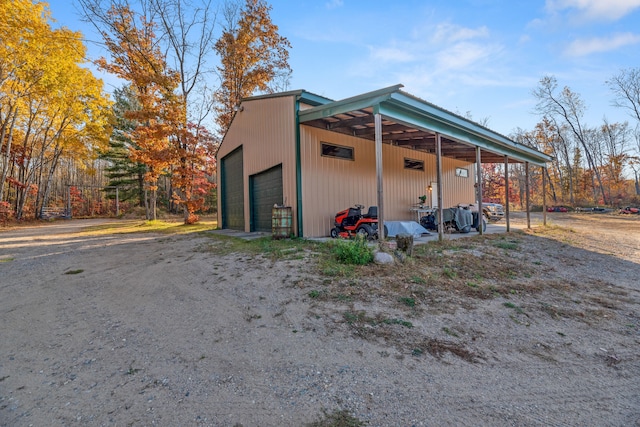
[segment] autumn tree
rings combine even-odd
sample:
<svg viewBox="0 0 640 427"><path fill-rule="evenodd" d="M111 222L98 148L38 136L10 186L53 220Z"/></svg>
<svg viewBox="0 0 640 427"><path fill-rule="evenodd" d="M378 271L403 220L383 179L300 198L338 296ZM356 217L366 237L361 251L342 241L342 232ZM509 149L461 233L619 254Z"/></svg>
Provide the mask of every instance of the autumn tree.
<svg viewBox="0 0 640 427"><path fill-rule="evenodd" d="M136 127L128 135L134 142L131 151L132 161L143 163L146 167L145 180L149 194L147 210L147 219L156 220L158 178L171 163L169 137L175 133L171 125L171 120L182 119L184 109L180 99L174 94L179 81L179 75L167 66L166 60L158 45L154 30L154 24L141 15L136 14L127 6L112 6L104 20L110 26L102 31L102 36L111 55L111 61L101 58L96 61L99 67L131 83L140 108L129 110L124 117L136 122Z"/></svg>
<svg viewBox="0 0 640 427"><path fill-rule="evenodd" d="M571 91L568 87L564 87L560 93L556 93L557 87L557 80L551 76L546 76L540 80L538 88L534 90L533 94L538 101L536 109L542 116L553 117L558 119L568 126L572 135L581 146L588 163L591 172L597 181L597 187L599 188L604 204L608 204L608 199L604 187L600 171L595 161L593 151L588 142L588 131L582 120L585 108L584 103L578 94Z"/></svg>
<svg viewBox="0 0 640 427"><path fill-rule="evenodd" d="M222 35L215 44L215 49L220 58L219 72L221 76L221 87L215 94L217 118L216 119L221 135L225 134L231 123L235 110L241 99L257 92L270 93L287 85L291 72L288 62L290 43L286 38L278 34L278 28L271 20L269 13L271 8L264 0L247 0L241 9L237 3L226 3L224 11L225 24Z"/></svg>
<svg viewBox="0 0 640 427"><path fill-rule="evenodd" d="M0 183L0 198L12 198L16 218L21 218L27 209L36 216L48 201L53 182L62 158L88 159L95 158L97 148L105 143L109 125L109 103L102 89L102 83L84 66L85 50L81 34L63 28L52 30L50 15L45 3L20 0L10 3L0 2L0 28L4 51L0 55L0 122L2 179ZM10 184L9 192L5 191L5 182Z"/></svg>
<svg viewBox="0 0 640 427"><path fill-rule="evenodd" d="M190 224L197 222L199 218L196 213L204 208L207 194L214 184L207 179L211 176L214 163L214 159L217 146L216 138L205 128L191 123L181 137L181 144L173 146L179 151L175 156L180 159L173 172L175 186L181 190L173 193L173 197L175 201L184 207L186 214L185 223Z"/></svg>
<svg viewBox="0 0 640 427"><path fill-rule="evenodd" d="M124 74L122 64L110 70L130 82L137 89L141 107L139 111L130 113L131 117L136 116L139 124L134 133L146 141L156 141L152 144L157 150L154 155L150 147L145 148L136 140L137 149L132 151L133 156L148 165L147 179L151 184L154 212L159 173L167 173L171 178L169 188L174 193L170 199L182 205L185 222L192 221L195 217L191 209L199 204L192 198L199 194L188 180L197 176L200 169L189 171L190 167L197 168L202 162L211 162L211 157L205 155L206 149L194 149L199 143L193 138L205 134L199 131L194 134L192 123L200 130L204 120L211 110L211 98L207 84L210 69L207 65L208 55L213 54L213 31L215 23L215 14L210 2L204 2L201 7L191 8L188 2L181 0L142 0L138 2L139 14L134 14L126 2L115 0L79 0L87 17L101 30L114 59L128 55L131 59ZM150 90L160 96L152 101L145 93ZM148 82L154 82L155 89L148 85L143 89L141 84L144 79ZM113 11L125 11L129 14L126 20ZM148 131L148 125L154 125L156 130L163 129L162 133ZM200 145L205 148L211 142L205 139ZM197 153L204 157L196 161L192 157ZM116 50L126 44L127 52ZM109 12L104 12L105 5L110 5ZM154 117L142 118L142 114L149 114ZM162 75L171 76L170 82Z"/></svg>

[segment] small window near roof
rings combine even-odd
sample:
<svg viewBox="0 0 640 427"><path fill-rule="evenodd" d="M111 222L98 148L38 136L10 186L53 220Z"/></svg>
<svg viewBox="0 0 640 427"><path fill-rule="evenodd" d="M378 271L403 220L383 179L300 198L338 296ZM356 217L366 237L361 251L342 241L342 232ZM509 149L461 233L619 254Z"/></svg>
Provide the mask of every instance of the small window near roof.
<svg viewBox="0 0 640 427"><path fill-rule="evenodd" d="M404 158L404 168L406 169L410 169L414 170L423 171L425 170L424 166L424 162L425 161L406 158Z"/></svg>
<svg viewBox="0 0 640 427"><path fill-rule="evenodd" d="M456 168L456 176L461 177L468 178L469 174L468 169L462 168Z"/></svg>
<svg viewBox="0 0 640 427"><path fill-rule="evenodd" d="M341 146L322 142L321 145L321 155L323 156L337 158L341 159L354 160L354 148L352 147Z"/></svg>

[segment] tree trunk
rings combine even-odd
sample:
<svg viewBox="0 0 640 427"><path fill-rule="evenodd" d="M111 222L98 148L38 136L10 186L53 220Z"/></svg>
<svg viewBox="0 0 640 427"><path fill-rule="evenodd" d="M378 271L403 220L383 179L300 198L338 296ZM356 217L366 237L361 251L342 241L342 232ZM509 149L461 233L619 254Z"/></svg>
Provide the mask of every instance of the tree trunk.
<svg viewBox="0 0 640 427"><path fill-rule="evenodd" d="M10 161L11 148L13 136L13 130L17 116L18 111L17 107L13 113L13 117L11 121L11 125L9 127L7 142L3 164L3 167L0 175L0 201L4 200L3 199L4 191L4 185L8 173ZM2 126L2 131L0 134L0 149L7 133L6 124ZM11 109L10 112L11 115ZM8 122L8 116L7 119Z"/></svg>
<svg viewBox="0 0 640 427"><path fill-rule="evenodd" d="M63 150L59 146L60 144L58 143L54 151L54 155L44 186L42 200L42 204L39 208L36 204L37 213L36 211L36 217L40 217L41 208L48 204L48 200L50 196L50 191L53 181L54 172L57 168L58 162Z"/></svg>
<svg viewBox="0 0 640 427"><path fill-rule="evenodd" d="M553 183L549 174L549 172L547 168L543 168L543 173L546 175L552 195L554 202L558 201L557 200L557 197L554 184ZM544 192L547 189L543 189Z"/></svg>

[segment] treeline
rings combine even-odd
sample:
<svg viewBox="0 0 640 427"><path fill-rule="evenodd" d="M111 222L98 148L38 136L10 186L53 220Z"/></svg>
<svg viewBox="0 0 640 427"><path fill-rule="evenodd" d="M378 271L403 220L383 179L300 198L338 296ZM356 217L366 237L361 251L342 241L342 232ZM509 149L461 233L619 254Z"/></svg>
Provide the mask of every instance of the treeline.
<svg viewBox="0 0 640 427"><path fill-rule="evenodd" d="M532 131L519 129L510 136L514 141L541 151L553 157L546 170L531 168L529 176L533 204L542 205L542 172L546 173L547 183L547 204L565 204L576 207L595 206L621 207L629 205L640 205L640 68L623 70L606 82L611 91L612 103L628 112L632 122L610 123L605 117L599 125L591 126L584 122L585 105L580 95L574 92L567 86L559 90L557 80L552 76L543 77L533 94L537 101L536 110L541 120ZM483 190L487 199L504 202L504 165L483 165ZM515 206L524 207L525 172L524 165L510 165L510 202Z"/></svg>
<svg viewBox="0 0 640 427"><path fill-rule="evenodd" d="M269 16L271 8L264 0L222 1L219 5L206 1L200 3L184 0L77 0L84 18L93 24L102 37L109 56L92 61L98 68L120 78L125 84L108 96L99 80L89 70L82 34L65 29L53 29L51 15L45 2L26 0L0 2L0 129L0 217L17 219L40 218L45 207L71 208L73 215L103 215L113 213L116 196L120 213L136 205L143 207L148 219L155 219L159 202L172 212L182 212L186 224L198 221L198 214L215 205L215 152L241 98L260 92L272 92L286 87L291 71L288 64L288 41L279 35Z"/></svg>
<svg viewBox="0 0 640 427"><path fill-rule="evenodd" d="M45 4L21 0L10 2L2 2L0 8L0 117L0 210L4 216L10 215L19 218L36 215L43 206L54 202L59 195L59 179L65 175L69 179L93 175L96 171L92 160L99 149L107 145L109 132L110 103L101 83L88 69L82 67L86 53L81 34L67 29L51 29L50 16ZM67 169L60 174L60 168Z"/></svg>

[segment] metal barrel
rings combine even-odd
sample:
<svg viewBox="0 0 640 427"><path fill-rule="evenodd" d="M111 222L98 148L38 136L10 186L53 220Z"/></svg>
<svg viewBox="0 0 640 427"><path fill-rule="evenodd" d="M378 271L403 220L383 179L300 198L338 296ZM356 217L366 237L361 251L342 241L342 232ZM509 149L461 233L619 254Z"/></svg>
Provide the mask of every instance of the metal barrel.
<svg viewBox="0 0 640 427"><path fill-rule="evenodd" d="M274 206L272 210L272 239L280 239L289 238L292 233L292 208L287 206Z"/></svg>

